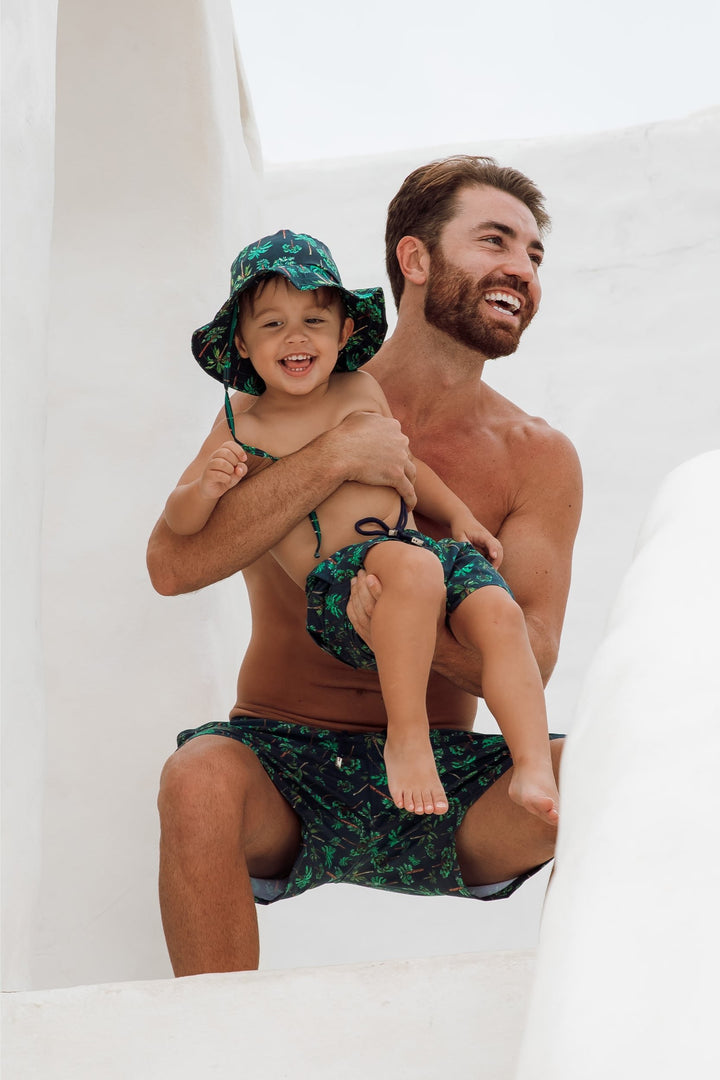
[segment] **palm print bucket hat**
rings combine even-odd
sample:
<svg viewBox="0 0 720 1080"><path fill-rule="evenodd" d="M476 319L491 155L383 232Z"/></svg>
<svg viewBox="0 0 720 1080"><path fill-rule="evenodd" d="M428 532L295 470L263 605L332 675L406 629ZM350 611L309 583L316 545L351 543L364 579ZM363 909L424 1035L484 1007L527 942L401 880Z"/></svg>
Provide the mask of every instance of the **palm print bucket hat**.
<svg viewBox="0 0 720 1080"><path fill-rule="evenodd" d="M339 355L335 370L346 371L356 370L373 356L383 342L387 329L383 291L380 287L351 291L343 287L338 269L327 247L309 235L283 230L244 248L232 264L230 296L211 322L195 331L192 336L192 352L201 367L224 385L226 390L233 389L257 396L265 392L265 384L255 371L249 359L240 356L234 341L238 320L238 303L240 295L255 281L275 275L283 275L297 290L312 290L325 286L336 287L342 298L348 315L354 322L353 333Z"/></svg>

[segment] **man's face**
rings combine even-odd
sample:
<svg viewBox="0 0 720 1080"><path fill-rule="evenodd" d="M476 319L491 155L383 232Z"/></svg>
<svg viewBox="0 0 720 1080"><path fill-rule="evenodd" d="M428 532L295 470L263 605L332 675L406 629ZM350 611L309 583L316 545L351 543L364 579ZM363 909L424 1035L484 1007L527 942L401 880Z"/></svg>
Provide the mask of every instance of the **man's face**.
<svg viewBox="0 0 720 1080"><path fill-rule="evenodd" d="M538 274L543 255L537 224L530 210L515 197L491 187L468 187L459 193L455 216L443 227L437 248L432 252L425 299L425 316L428 322L460 343L490 358L508 355L516 350L522 333L535 314L542 295Z"/></svg>

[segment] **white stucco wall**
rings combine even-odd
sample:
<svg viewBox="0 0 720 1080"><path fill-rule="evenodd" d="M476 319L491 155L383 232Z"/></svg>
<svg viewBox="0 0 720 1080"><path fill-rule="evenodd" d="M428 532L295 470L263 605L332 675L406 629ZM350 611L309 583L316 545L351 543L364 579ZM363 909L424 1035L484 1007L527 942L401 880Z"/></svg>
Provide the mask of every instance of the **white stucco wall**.
<svg viewBox="0 0 720 1080"><path fill-rule="evenodd" d="M717 853L720 840L720 795L716 778L720 749L720 633L717 622L720 599L717 554L720 544L720 449L683 464L666 478L644 524L633 562L614 603L608 631L593 660L564 760L561 821L555 873L546 902L529 1020L517 1080L600 1080L611 1075L665 1079L720 1076L720 1046L717 1041L720 881Z"/></svg>
<svg viewBox="0 0 720 1080"><path fill-rule="evenodd" d="M194 596L169 600L153 595L144 572L144 543L165 497L221 405L221 390L200 374L189 352L189 335L226 296L229 263L241 244L287 223L328 240L351 287L382 280L382 235L386 203L411 167L456 147L273 171L267 180L265 214L248 99L236 77L229 6L196 0L129 1L113 11L113 35L106 35L102 7L63 0L59 19L57 185L47 366L48 434L43 450L42 635L47 708L42 712L37 623L38 488L25 512L22 564L30 591L11 591L9 613L22 634L16 681L5 717L7 762L20 808L6 822L6 849L20 867L20 892L9 897L10 926L26 909L20 898L40 899L36 922L27 923L5 985L45 987L169 975L155 894L157 827L154 804L157 775L179 729L228 712L247 621L241 583L228 583ZM546 267L544 307L517 357L493 365L491 382L531 412L542 414L577 441L589 492L561 661L549 695L554 727L571 728L578 687L600 635L615 588L605 564L624 570L652 489L669 467L717 444L720 422L717 344L711 324L716 266L720 113L714 111L678 122L589 137L459 148L492 154L527 171L545 189L555 221ZM260 912L264 967L278 967L533 945L545 878L539 878L505 905L412 899L338 886ZM51 80L38 73L41 104L34 153L49 155ZM42 714L48 725L45 783L39 784ZM33 243L47 265L47 241L39 228ZM22 506L22 485L11 479L11 506ZM48 228L48 183L38 196ZM26 391L17 380L12 391L21 411ZM42 365L42 338L35 327L34 354ZM43 11L46 52L52 37L46 6ZM30 684L37 703L28 708L23 684ZM24 429L11 445L13 455L22 448ZM42 832L38 835L39 800L45 805Z"/></svg>
<svg viewBox="0 0 720 1080"><path fill-rule="evenodd" d="M225 644L241 634L234 589L164 603L151 591L144 566L145 543L167 493L216 411L211 387L187 365L189 327L201 321L227 287L227 268L238 231L256 229L260 166L248 95L237 70L230 5L216 0L131 0L113 9L111 34L106 6L61 0L58 31L55 216L50 256L55 25L52 5L16 5L20 108L13 112L12 164L23 170L10 178L13 215L7 242L17 274L6 302L13 319L5 353L7 406L5 520L12 527L4 584L10 643L3 672L9 676L4 711L4 763L8 778L4 844L13 883L3 896L9 944L4 974L5 986L55 985L168 971L155 897L157 826L154 802L159 769L171 746L172 713L208 717L226 713L237 650ZM51 258L52 287L48 304L47 270ZM183 679L191 656L194 677ZM37 700L44 680L45 707ZM47 753L41 780L43 738Z"/></svg>
<svg viewBox="0 0 720 1080"><path fill-rule="evenodd" d="M2 527L2 738L3 900L2 941L3 969L22 985L28 985L41 864L45 729L40 618L40 552L45 444L45 401L47 370L47 321L50 285L50 244L53 198L54 108L56 0L6 0L3 5L2 72L2 480L3 502Z"/></svg>
<svg viewBox="0 0 720 1080"><path fill-rule="evenodd" d="M532 972L532 955L523 952L471 955L285 971L221 974L166 980L19 993L4 1001L2 1070L9 1080L193 1080L200 1076L272 1076L282 1080L364 1080L371 1075L379 1080L435 1080L442 1076L482 1076L483 1080L511 1080L514 1073Z"/></svg>

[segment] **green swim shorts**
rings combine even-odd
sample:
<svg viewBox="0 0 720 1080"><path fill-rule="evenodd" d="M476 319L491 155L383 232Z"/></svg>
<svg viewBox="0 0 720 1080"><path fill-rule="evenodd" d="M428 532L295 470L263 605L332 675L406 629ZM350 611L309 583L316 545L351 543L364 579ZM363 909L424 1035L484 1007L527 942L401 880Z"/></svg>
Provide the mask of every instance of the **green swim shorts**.
<svg viewBox="0 0 720 1080"><path fill-rule="evenodd" d="M383 754L385 734L336 732L285 722L242 717L226 722L208 724L178 734L178 747L192 738L209 734L233 738L252 748L274 784L299 817L301 824L301 850L287 880L252 880L256 903L269 904L327 883L347 883L417 895L444 895L485 899L505 899L538 870L540 866L496 887L468 889L462 879L455 849L454 836L468 808L512 765L509 752L502 736L447 729L431 731L431 740L439 774L450 803L446 815L416 815L396 807L389 796Z"/></svg>
<svg viewBox="0 0 720 1080"><path fill-rule="evenodd" d="M402 528L341 549L313 568L306 581L307 617L306 628L318 645L335 658L356 669L378 670L373 652L356 632L346 614L352 579L363 566L368 549L376 544L390 541L421 546L433 552L442 564L446 593L446 611L449 616L463 600L479 589L491 585L501 587L512 597L510 588L492 564L471 544L450 539L435 540L417 531Z"/></svg>

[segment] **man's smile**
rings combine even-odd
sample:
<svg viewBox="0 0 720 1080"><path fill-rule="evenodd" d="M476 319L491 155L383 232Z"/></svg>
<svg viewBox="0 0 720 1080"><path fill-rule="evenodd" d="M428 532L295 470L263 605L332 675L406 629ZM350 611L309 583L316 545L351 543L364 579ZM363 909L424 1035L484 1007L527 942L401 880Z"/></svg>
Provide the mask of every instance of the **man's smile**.
<svg viewBox="0 0 720 1080"><path fill-rule="evenodd" d="M484 300L496 310L509 315L515 316L522 306L522 301L516 296L503 291L494 290L484 293Z"/></svg>

